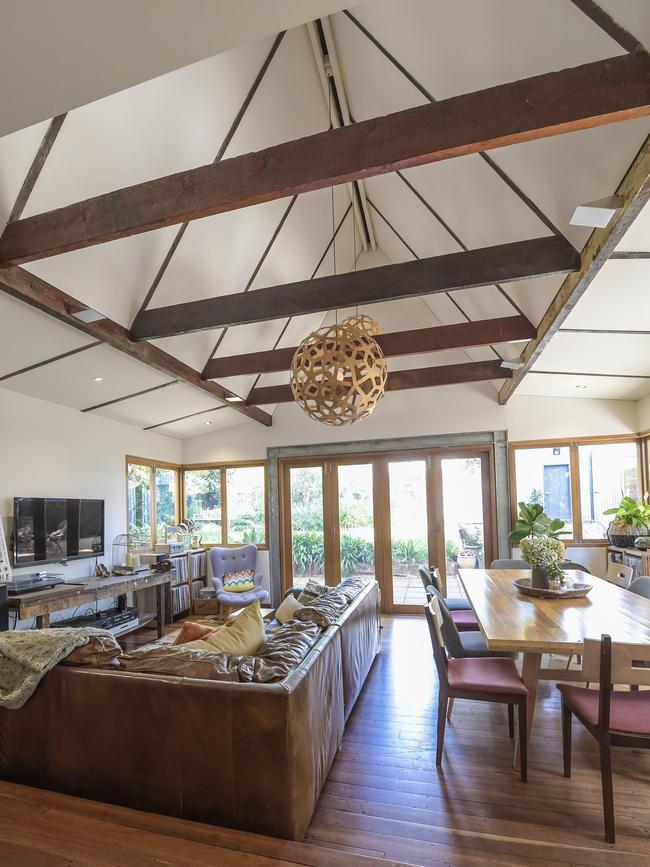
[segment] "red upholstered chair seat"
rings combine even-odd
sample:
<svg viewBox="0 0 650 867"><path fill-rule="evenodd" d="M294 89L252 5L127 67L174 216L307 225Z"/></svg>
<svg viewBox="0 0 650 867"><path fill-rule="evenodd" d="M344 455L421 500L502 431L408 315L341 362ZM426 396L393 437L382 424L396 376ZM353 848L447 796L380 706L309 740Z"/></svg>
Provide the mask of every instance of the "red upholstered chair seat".
<svg viewBox="0 0 650 867"><path fill-rule="evenodd" d="M615 692L611 693L610 718L609 731L650 736L650 691L639 691L637 692ZM566 684L558 684L558 687L572 711L578 714L592 726L598 726L599 696L599 691Z"/></svg>
<svg viewBox="0 0 650 867"><path fill-rule="evenodd" d="M470 610L457 610L455 611L451 611L451 616L459 632L468 631L474 631L479 629L478 623L475 616L474 612Z"/></svg>
<svg viewBox="0 0 650 867"><path fill-rule="evenodd" d="M462 690L505 693L516 695L527 695L527 690L512 659L495 657L467 658L448 659L448 680L451 688Z"/></svg>

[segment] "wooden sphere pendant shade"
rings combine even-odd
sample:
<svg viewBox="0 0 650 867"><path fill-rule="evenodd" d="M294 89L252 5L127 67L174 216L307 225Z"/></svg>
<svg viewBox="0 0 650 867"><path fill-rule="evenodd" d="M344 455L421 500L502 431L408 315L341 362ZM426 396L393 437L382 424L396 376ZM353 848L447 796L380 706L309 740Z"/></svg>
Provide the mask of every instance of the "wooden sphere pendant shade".
<svg viewBox="0 0 650 867"><path fill-rule="evenodd" d="M308 416L317 421L334 426L341 426L359 421L370 415L384 394L387 375L386 361L379 346L373 337L356 327L352 327L344 321L335 325L322 327L309 335L298 347L293 357L290 372L290 384L294 398Z"/></svg>
<svg viewBox="0 0 650 867"><path fill-rule="evenodd" d="M341 321L341 325L348 325L357 328L367 335L372 337L384 333L384 329L377 320L370 316L365 314L358 314L348 316Z"/></svg>

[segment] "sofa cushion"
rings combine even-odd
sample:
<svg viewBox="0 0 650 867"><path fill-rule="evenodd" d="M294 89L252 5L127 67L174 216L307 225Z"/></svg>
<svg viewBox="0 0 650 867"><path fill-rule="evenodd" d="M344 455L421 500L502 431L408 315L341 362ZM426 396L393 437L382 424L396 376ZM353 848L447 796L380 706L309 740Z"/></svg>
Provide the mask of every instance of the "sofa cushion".
<svg viewBox="0 0 650 867"><path fill-rule="evenodd" d="M254 571L251 569L223 574L222 581L224 590L231 593L242 593L251 591L255 589Z"/></svg>
<svg viewBox="0 0 650 867"><path fill-rule="evenodd" d="M279 624L284 624L291 620L299 609L303 607L301 603L292 595L287 595L275 612L275 618Z"/></svg>
<svg viewBox="0 0 650 867"><path fill-rule="evenodd" d="M240 680L248 682L270 683L282 680L297 667L320 637L322 632L316 623L303 623L293 620L276 629L265 641L254 656L246 656L240 660L238 668Z"/></svg>
<svg viewBox="0 0 650 867"><path fill-rule="evenodd" d="M223 628L214 631L203 638L190 642L186 646L193 647L198 649L228 653L234 656L254 655L265 640L264 624L259 600L255 600Z"/></svg>
<svg viewBox="0 0 650 867"><path fill-rule="evenodd" d="M329 588L321 595L295 613L294 618L302 622L310 622L315 623L325 630L334 623L348 604L346 597L335 588Z"/></svg>
<svg viewBox="0 0 650 867"><path fill-rule="evenodd" d="M120 645L112 634L107 631L98 631L94 634L89 635L87 643L77 647L62 660L60 664L81 666L86 665L98 667L115 665L122 652Z"/></svg>
<svg viewBox="0 0 650 867"><path fill-rule="evenodd" d="M209 650L197 649L189 643L180 645L150 645L122 655L119 661L120 667L128 671L220 681L239 681L237 667L239 660L229 654Z"/></svg>
<svg viewBox="0 0 650 867"><path fill-rule="evenodd" d="M182 645L195 640L204 638L212 632L221 627L216 626L212 626L188 620L183 622L181 628L172 644L175 645Z"/></svg>
<svg viewBox="0 0 650 867"><path fill-rule="evenodd" d="M298 596L298 600L302 605L306 605L326 592L327 592L327 586L322 583L318 582L313 579L309 579L302 589Z"/></svg>
<svg viewBox="0 0 650 867"><path fill-rule="evenodd" d="M352 602L363 590L368 585L366 579L356 576L352 576L342 580L335 589L340 593L344 595L349 602Z"/></svg>

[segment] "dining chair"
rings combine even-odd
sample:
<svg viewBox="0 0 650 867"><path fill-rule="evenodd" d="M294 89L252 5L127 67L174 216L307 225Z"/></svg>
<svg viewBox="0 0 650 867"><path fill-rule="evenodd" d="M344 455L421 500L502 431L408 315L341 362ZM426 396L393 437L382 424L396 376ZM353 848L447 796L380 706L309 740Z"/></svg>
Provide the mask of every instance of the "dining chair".
<svg viewBox="0 0 650 867"><path fill-rule="evenodd" d="M436 599L439 605L441 621L441 630L449 657L458 658L507 657L513 659L517 658L515 653L490 651L483 636L478 630L470 631L460 631L453 617L453 613L449 609L444 598L438 589L432 585L427 588L427 602L431 602L432 598Z"/></svg>
<svg viewBox="0 0 650 867"><path fill-rule="evenodd" d="M631 592L641 596L650 600L650 577L646 576L639 576L630 583L627 589Z"/></svg>
<svg viewBox="0 0 650 867"><path fill-rule="evenodd" d="M627 590L633 577L634 569L623 564L615 563L609 563L606 576L606 580L619 586Z"/></svg>
<svg viewBox="0 0 650 867"><path fill-rule="evenodd" d="M522 781L527 782L527 705L528 691L521 678L513 660L507 657L475 658L450 658L446 651L442 631L442 616L438 597L433 595L425 609L439 682L439 692L437 725L436 766L441 766L446 724L448 702L460 699L506 704L508 708L509 730L510 737L514 737L514 708L518 707L518 721L520 741L520 768Z"/></svg>
<svg viewBox="0 0 650 867"><path fill-rule="evenodd" d="M428 568L423 565L419 565L418 571L426 593L428 585L433 585L442 594L442 584L439 569L435 567ZM471 605L467 599L458 597L446 597L445 600L448 608L452 611L471 611Z"/></svg>
<svg viewBox="0 0 650 867"><path fill-rule="evenodd" d="M505 569L528 570L532 570L530 564L522 559L496 559L491 564L490 569Z"/></svg>
<svg viewBox="0 0 650 867"><path fill-rule="evenodd" d="M562 697L562 728L564 777L571 778L571 761L572 719L574 715L597 740L599 748L605 832L607 842L615 843L615 821L612 778L611 746L629 747L637 749L650 749L650 691L613 692L612 683L625 683L650 686L650 669L639 666L650 661L650 645L612 644L610 636L603 634L600 641L585 638L583 652L583 670L586 680L599 681L599 689L591 689L569 684L557 684Z"/></svg>

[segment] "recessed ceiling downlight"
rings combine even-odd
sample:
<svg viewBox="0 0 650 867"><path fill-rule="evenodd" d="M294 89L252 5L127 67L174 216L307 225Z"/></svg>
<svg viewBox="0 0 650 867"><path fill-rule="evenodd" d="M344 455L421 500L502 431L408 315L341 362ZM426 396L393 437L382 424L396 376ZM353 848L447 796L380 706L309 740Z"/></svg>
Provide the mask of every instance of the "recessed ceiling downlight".
<svg viewBox="0 0 650 867"><path fill-rule="evenodd" d="M96 376L92 378L92 381L98 383L103 382L105 378L102 376Z"/></svg>

